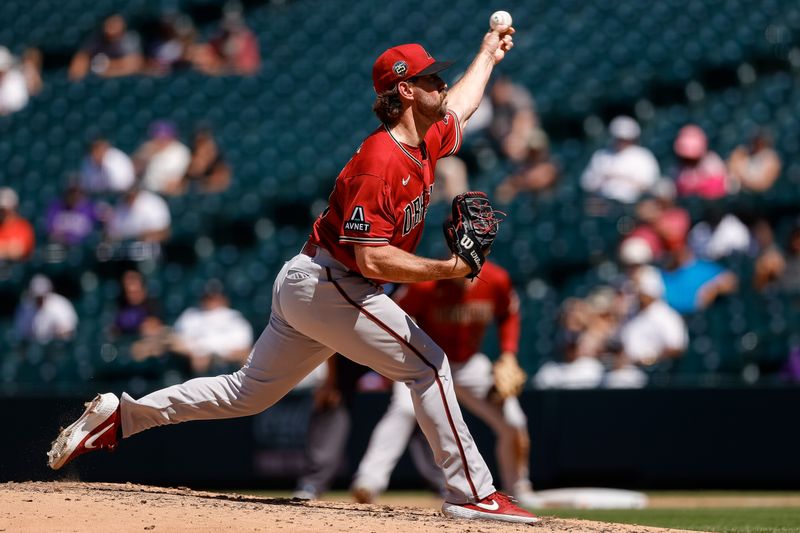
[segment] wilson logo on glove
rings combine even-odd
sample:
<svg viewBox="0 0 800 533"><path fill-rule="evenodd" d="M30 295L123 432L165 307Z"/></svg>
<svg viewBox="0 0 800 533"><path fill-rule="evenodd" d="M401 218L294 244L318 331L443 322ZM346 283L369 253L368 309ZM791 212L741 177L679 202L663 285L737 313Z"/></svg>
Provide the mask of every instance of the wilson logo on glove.
<svg viewBox="0 0 800 533"><path fill-rule="evenodd" d="M479 274L496 236L501 219L497 215L502 213L493 209L485 193L474 191L456 196L453 200L451 216L444 224L443 229L446 241L450 250L470 266L471 272L467 277L471 279Z"/></svg>

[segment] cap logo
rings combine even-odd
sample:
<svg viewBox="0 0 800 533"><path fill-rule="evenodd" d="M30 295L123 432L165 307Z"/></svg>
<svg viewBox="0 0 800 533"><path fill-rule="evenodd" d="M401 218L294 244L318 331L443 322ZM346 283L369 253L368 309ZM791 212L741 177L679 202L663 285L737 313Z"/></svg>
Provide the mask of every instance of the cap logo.
<svg viewBox="0 0 800 533"><path fill-rule="evenodd" d="M407 63L401 60L395 63L392 68L393 72L399 77L403 77L407 73L408 69Z"/></svg>

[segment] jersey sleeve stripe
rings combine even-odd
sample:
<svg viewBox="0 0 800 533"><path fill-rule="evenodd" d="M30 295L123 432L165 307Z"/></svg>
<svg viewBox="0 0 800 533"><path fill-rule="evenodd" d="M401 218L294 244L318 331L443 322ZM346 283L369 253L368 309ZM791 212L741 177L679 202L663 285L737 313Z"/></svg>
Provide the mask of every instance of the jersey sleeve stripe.
<svg viewBox="0 0 800 533"><path fill-rule="evenodd" d="M462 130L459 117L458 118L457 114L451 111L447 111L454 119L455 137L455 141L453 147L447 155L446 157L457 153L460 148L462 137Z"/></svg>
<svg viewBox="0 0 800 533"><path fill-rule="evenodd" d="M378 238L358 237L344 236L340 236L338 240L341 243L369 243L376 244L374 243L386 244L390 243L388 238Z"/></svg>

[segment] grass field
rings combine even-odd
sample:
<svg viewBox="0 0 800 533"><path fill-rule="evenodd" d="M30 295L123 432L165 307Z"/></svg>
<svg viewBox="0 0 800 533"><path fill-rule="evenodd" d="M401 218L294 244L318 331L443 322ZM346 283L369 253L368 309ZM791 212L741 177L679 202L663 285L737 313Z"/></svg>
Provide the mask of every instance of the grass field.
<svg viewBox="0 0 800 533"><path fill-rule="evenodd" d="M800 533L800 492L761 492L708 491L704 492L648 492L650 503L649 508L638 510L591 510L569 509L542 509L534 511L539 515L581 519L614 523L622 523L690 530L726 533ZM429 492L393 491L383 495L377 503L389 505L400 505L438 508L442 501ZM352 501L348 492L335 491L325 494L324 499L336 501ZM241 491L271 497L288 497L291 493L275 491Z"/></svg>
<svg viewBox="0 0 800 533"><path fill-rule="evenodd" d="M574 518L607 522L624 523L693 530L732 533L793 533L800 532L800 507L765 507L717 508L662 508L634 510L542 510L537 513L544 516L557 516L563 518Z"/></svg>

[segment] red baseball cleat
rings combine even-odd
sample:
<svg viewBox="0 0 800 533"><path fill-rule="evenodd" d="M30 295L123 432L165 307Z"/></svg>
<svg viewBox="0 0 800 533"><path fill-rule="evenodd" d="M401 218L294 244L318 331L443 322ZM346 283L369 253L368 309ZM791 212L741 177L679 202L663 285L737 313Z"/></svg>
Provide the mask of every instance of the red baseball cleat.
<svg viewBox="0 0 800 533"><path fill-rule="evenodd" d="M508 496L499 492L495 492L476 503L456 504L445 502L442 507L442 511L445 516L452 518L480 519L520 523L531 523L538 522L539 518L514 504L514 500Z"/></svg>
<svg viewBox="0 0 800 533"><path fill-rule="evenodd" d="M79 455L102 448L112 450L116 448L118 442L117 433L119 423L119 400L113 393L106 393L97 395L91 402L86 404L86 409L79 419L59 433L58 437L54 440L48 453L48 465L55 470L59 469Z"/></svg>

